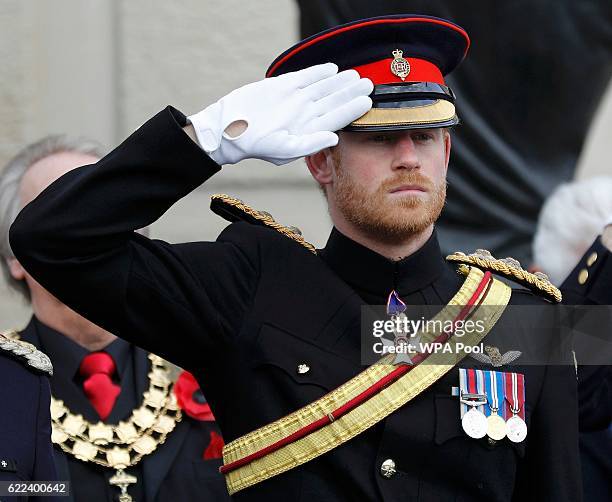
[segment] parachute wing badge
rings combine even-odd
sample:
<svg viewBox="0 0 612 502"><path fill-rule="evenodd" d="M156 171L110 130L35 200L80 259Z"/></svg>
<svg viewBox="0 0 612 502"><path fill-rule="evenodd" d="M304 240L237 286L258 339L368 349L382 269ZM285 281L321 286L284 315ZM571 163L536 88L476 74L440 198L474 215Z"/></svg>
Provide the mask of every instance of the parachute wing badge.
<svg viewBox="0 0 612 502"><path fill-rule="evenodd" d="M508 364L519 358L523 354L519 351L514 350L505 352L503 356L497 347L487 345L484 349L485 353L472 353L469 355L481 363L486 365L490 365L494 367L500 367Z"/></svg>
<svg viewBox="0 0 612 502"><path fill-rule="evenodd" d="M521 353L520 351L509 351L505 353L504 353L502 357L501 362L502 365L506 365L514 361L520 357Z"/></svg>

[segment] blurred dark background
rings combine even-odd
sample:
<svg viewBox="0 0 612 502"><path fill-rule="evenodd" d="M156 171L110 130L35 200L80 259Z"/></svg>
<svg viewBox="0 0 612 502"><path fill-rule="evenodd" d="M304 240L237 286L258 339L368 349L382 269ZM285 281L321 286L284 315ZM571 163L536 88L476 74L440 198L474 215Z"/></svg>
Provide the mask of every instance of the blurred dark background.
<svg viewBox="0 0 612 502"><path fill-rule="evenodd" d="M378 0L299 0L301 35L305 37L332 26L357 19L397 13L418 13L450 19L466 29L473 42L467 59L446 81L458 96L458 112L462 123L454 131L447 206L437 227L444 252L458 250L471 251L478 247L487 248L500 257L513 256L527 266L531 261L531 242L543 201L559 183L572 179L591 121L612 74L612 2L608 0L519 0L496 2L473 0Z"/></svg>

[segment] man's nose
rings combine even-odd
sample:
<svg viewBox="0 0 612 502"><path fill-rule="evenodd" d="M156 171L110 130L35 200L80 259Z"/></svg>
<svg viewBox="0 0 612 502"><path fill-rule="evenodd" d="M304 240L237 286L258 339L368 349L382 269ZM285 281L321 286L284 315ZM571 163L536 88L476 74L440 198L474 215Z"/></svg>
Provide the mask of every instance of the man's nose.
<svg viewBox="0 0 612 502"><path fill-rule="evenodd" d="M414 140L408 132L397 137L394 150L394 160L392 166L392 170L407 169L418 169L420 166Z"/></svg>

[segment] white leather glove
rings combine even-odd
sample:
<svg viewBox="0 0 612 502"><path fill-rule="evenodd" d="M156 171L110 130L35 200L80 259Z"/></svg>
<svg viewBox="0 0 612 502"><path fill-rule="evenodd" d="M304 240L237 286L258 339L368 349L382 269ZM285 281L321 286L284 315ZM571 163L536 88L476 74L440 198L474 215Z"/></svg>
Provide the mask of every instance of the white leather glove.
<svg viewBox="0 0 612 502"><path fill-rule="evenodd" d="M348 70L338 73L338 67L330 62L252 83L233 91L197 114L188 117L194 128L199 144L218 165L234 164L246 158L257 158L281 165L338 144L338 136L334 132L344 127L367 112L373 104L368 95L373 91L373 83L368 79L361 79L355 70ZM235 137L230 137L226 131L229 125L239 121L247 122L246 130Z"/></svg>

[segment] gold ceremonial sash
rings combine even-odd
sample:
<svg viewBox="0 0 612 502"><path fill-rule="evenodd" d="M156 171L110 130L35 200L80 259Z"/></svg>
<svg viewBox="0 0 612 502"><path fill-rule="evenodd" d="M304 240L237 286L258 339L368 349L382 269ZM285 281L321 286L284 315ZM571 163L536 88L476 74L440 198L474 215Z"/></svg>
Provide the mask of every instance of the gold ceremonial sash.
<svg viewBox="0 0 612 502"><path fill-rule="evenodd" d="M454 367L467 353L456 350L456 343L460 342L467 346L475 346L481 342L501 316L510 299L511 288L492 277L488 289L479 294L477 304L469 316L472 321L480 321L485 328L481 331L467 332L460 338L452 336L448 342L452 347L452 352L434 352L427 359L425 364L420 364L341 417L333 419L333 412L391 373L396 367L392 362L394 355L389 354L330 393L294 412L261 428L255 430L225 445L223 451L224 468L231 464L256 453L326 417L331 417L331 422L324 426L263 456L225 473L227 487L230 495L305 463L329 451L354 437L380 421L421 393ZM475 267L471 267L463 285L451 300L433 320L445 321L454 319L456 313L470 301L478 291L485 273ZM421 343L430 342L436 338L434 333L421 333Z"/></svg>

